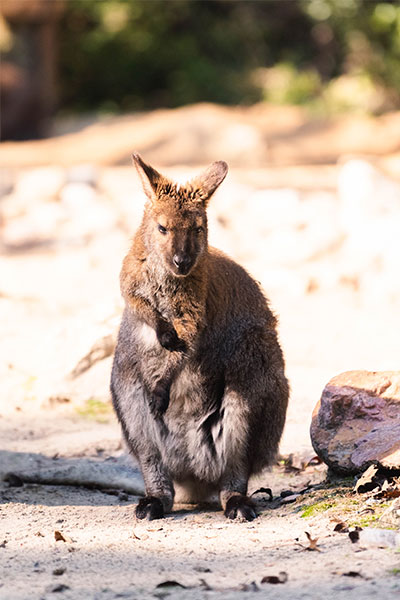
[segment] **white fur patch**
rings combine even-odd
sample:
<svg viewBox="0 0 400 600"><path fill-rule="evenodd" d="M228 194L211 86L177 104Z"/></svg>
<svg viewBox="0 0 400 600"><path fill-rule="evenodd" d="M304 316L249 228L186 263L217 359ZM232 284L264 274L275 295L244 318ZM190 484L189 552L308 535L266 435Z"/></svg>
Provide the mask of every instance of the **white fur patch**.
<svg viewBox="0 0 400 600"><path fill-rule="evenodd" d="M199 384L197 375L188 369L184 369L179 375L173 383L173 387L172 394L178 397L184 398L191 395L196 388L198 388Z"/></svg>
<svg viewBox="0 0 400 600"><path fill-rule="evenodd" d="M142 323L137 330L137 337L145 349L150 349L155 347L159 345L156 333L154 329L145 323Z"/></svg>

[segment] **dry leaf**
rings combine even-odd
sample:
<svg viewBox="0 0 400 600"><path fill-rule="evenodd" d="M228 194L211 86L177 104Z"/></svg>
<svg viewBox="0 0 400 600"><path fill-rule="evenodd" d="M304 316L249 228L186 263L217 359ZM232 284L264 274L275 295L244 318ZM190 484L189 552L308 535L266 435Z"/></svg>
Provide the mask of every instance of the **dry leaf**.
<svg viewBox="0 0 400 600"><path fill-rule="evenodd" d="M354 530L349 532L349 537L352 543L360 542L359 541L359 532L358 530Z"/></svg>
<svg viewBox="0 0 400 600"><path fill-rule="evenodd" d="M186 586L174 580L168 580L158 584L156 587L157 589L164 588L170 588L174 587L185 588L186 590Z"/></svg>
<svg viewBox="0 0 400 600"><path fill-rule="evenodd" d="M280 499L281 504L286 504L293 503L298 499L299 495L300 494L294 493L290 494L292 495L288 495Z"/></svg>
<svg viewBox="0 0 400 600"><path fill-rule="evenodd" d="M47 590L50 592L63 592L71 588L67 585L63 584L59 584Z"/></svg>
<svg viewBox="0 0 400 600"><path fill-rule="evenodd" d="M269 500L271 501L273 500L273 496L272 491L270 488L266 488L262 487L258 489L251 494L251 497L255 495L255 494L262 493L266 494L269 496Z"/></svg>
<svg viewBox="0 0 400 600"><path fill-rule="evenodd" d="M248 591L259 591L259 589L256 583L254 581L248 584L241 584L236 588L232 588L241 591L247 592Z"/></svg>
<svg viewBox="0 0 400 600"><path fill-rule="evenodd" d="M305 549L311 551L315 551L315 550L320 552L321 551L320 548L317 547L317 543L319 538L312 538L309 532L306 531L305 534L307 537L309 541L309 546Z"/></svg>
<svg viewBox="0 0 400 600"><path fill-rule="evenodd" d="M286 583L288 579L288 575L285 571L281 571L278 576L274 575L262 577L261 583L277 584L281 584Z"/></svg>
<svg viewBox="0 0 400 600"><path fill-rule="evenodd" d="M305 464L305 468L306 468L310 466L315 466L323 463L323 460L318 456L314 456Z"/></svg>
<svg viewBox="0 0 400 600"><path fill-rule="evenodd" d="M341 533L346 533L349 531L346 523L345 523L341 521L337 523L333 531Z"/></svg>
<svg viewBox="0 0 400 600"><path fill-rule="evenodd" d="M208 591L212 591L213 589L202 577L200 580L200 587L204 590Z"/></svg>
<svg viewBox="0 0 400 600"><path fill-rule="evenodd" d="M285 498L286 497L291 496L297 493L293 490L283 490L282 492L281 490L280 496L281 498Z"/></svg>
<svg viewBox="0 0 400 600"><path fill-rule="evenodd" d="M300 455L296 453L291 453L287 458L285 461L285 472L289 472L293 471L297 472L303 470L304 466L303 460L302 459Z"/></svg>
<svg viewBox="0 0 400 600"><path fill-rule="evenodd" d="M379 520L382 521L388 521L392 523L398 524L398 520L400 517L400 498L396 498L391 501L389 506L385 510L382 514Z"/></svg>
<svg viewBox="0 0 400 600"><path fill-rule="evenodd" d="M385 490L382 497L390 499L397 498L399 498L400 496L400 489L394 489L390 490Z"/></svg>
<svg viewBox="0 0 400 600"><path fill-rule="evenodd" d="M373 508L369 507L365 507L358 511L357 512L358 515L373 514L375 513L375 510Z"/></svg>
<svg viewBox="0 0 400 600"><path fill-rule="evenodd" d="M212 572L210 568L200 565L198 566L193 567L194 570L198 572L204 573L208 573Z"/></svg>
<svg viewBox="0 0 400 600"><path fill-rule="evenodd" d="M132 535L132 537L138 540L145 540L149 538L149 536L145 533L141 534L140 536L138 535L137 534L135 530L133 530Z"/></svg>
<svg viewBox="0 0 400 600"><path fill-rule="evenodd" d="M61 532L57 530L54 531L54 536L56 541L60 541L67 542L67 540Z"/></svg>
<svg viewBox="0 0 400 600"><path fill-rule="evenodd" d="M354 490L357 493L363 493L371 491L377 487L377 482L375 481L375 477L379 470L377 466L373 464L374 465L370 465L357 481Z"/></svg>

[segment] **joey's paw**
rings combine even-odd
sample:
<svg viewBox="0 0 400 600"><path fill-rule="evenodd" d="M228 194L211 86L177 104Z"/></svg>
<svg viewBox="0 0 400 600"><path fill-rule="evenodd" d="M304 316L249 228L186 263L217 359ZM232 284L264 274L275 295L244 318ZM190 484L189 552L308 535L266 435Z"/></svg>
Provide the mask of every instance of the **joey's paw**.
<svg viewBox="0 0 400 600"><path fill-rule="evenodd" d="M135 512L137 519L145 519L149 520L160 519L164 517L164 512L163 505L160 499L153 497L143 497L139 502L136 508Z"/></svg>
<svg viewBox="0 0 400 600"><path fill-rule="evenodd" d="M186 348L186 344L179 338L176 331L173 326L165 321L161 321L158 325L156 331L157 338L161 346L170 351L177 351L184 352Z"/></svg>
<svg viewBox="0 0 400 600"><path fill-rule="evenodd" d="M159 418L165 413L168 408L169 404L170 394L170 386L166 384L162 383L158 383L152 391L150 395L149 403L151 412L155 418Z"/></svg>
<svg viewBox="0 0 400 600"><path fill-rule="evenodd" d="M227 518L232 519L240 518L247 521L251 521L257 517L257 514L254 503L246 496L235 495L237 496L233 496L228 500L224 514Z"/></svg>

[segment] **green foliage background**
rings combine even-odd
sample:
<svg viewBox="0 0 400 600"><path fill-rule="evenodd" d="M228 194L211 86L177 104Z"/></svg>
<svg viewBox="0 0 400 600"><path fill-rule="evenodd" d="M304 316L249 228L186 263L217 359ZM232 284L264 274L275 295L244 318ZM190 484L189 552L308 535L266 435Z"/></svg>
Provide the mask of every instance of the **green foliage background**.
<svg viewBox="0 0 400 600"><path fill-rule="evenodd" d="M228 104L246 104L265 99L270 101L312 104L328 98L326 91L331 83L346 75L357 79L361 84L349 88L346 94L364 96L379 88L381 92L379 101L372 104L372 109L378 111L398 106L400 97L400 5L399 1L337 0L68 0L60 30L61 108L82 111L97 109L112 112L147 109L162 106L172 107L199 101L209 101Z"/></svg>

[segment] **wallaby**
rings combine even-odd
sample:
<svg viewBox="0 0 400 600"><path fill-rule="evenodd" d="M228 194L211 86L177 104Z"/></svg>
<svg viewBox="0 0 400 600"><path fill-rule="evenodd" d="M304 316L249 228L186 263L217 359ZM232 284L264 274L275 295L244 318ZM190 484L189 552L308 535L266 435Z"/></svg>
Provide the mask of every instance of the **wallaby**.
<svg viewBox="0 0 400 600"><path fill-rule="evenodd" d="M147 199L142 222L134 237L132 247L124 260L120 278L121 289L126 305L123 315L112 369L111 388L113 402L128 448L138 460L144 478L146 493L136 507L136 518L158 519L172 509L176 486L183 488L192 500L200 501L218 491L223 510L228 518L254 519L257 515L255 505L246 494L250 475L259 472L274 461L285 420L289 390L284 371L284 360L277 336L276 321L259 286L242 267L219 251L208 246L206 208L210 198L226 176L228 165L222 161L214 163L200 175L183 186L175 184L144 162L137 153L132 158L141 179Z"/></svg>

